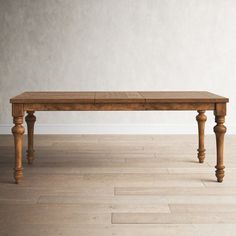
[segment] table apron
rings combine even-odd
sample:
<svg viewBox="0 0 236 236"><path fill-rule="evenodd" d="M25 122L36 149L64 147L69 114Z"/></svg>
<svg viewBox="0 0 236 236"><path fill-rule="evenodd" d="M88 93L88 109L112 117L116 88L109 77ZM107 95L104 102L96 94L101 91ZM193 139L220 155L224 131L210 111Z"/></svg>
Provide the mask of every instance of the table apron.
<svg viewBox="0 0 236 236"><path fill-rule="evenodd" d="M34 103L28 103L23 105L25 111L144 111L148 110L152 111L157 110L215 110L216 103L176 103L171 103L104 103L94 104L88 103L90 104L84 103L79 104L69 103L40 103L42 104Z"/></svg>

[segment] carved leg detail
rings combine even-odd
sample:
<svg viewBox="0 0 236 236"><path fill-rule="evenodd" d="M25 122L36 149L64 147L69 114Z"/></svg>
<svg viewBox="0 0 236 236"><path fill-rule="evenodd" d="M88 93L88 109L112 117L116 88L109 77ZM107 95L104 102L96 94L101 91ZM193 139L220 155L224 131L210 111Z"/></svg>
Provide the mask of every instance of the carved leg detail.
<svg viewBox="0 0 236 236"><path fill-rule="evenodd" d="M225 116L217 116L216 114L215 119L215 120L217 124L214 128L214 130L216 137L217 156L217 165L215 166L216 170L216 174L217 180L218 182L222 182L224 177L224 167L225 169L223 157L224 145L224 136L226 132L226 127L223 125L225 120Z"/></svg>
<svg viewBox="0 0 236 236"><path fill-rule="evenodd" d="M28 145L27 156L28 164L32 164L32 163L34 159L34 128L34 124L36 120L36 117L34 115L34 111L29 111L27 116L26 116L25 120L27 124L28 140Z"/></svg>
<svg viewBox="0 0 236 236"><path fill-rule="evenodd" d="M17 183L18 184L20 180L23 176L22 159L22 152L23 140L24 128L22 125L23 121L23 117L21 116L19 117L14 117L13 121L15 125L12 129L12 132L14 136L15 150L15 164L14 173L15 183Z"/></svg>
<svg viewBox="0 0 236 236"><path fill-rule="evenodd" d="M198 151L198 155L199 163L203 163L205 158L205 152L206 150L204 146L204 135L205 123L207 119L206 114L205 116L205 111L201 110L198 110L198 114L199 113L196 117L196 119L198 123L198 139L199 139L198 143L199 146L197 150Z"/></svg>

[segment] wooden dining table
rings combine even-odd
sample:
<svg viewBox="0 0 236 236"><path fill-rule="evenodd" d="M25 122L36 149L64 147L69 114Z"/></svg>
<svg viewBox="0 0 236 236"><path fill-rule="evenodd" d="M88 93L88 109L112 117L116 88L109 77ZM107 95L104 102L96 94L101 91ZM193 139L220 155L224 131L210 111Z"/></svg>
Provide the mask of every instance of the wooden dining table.
<svg viewBox="0 0 236 236"><path fill-rule="evenodd" d="M204 133L206 118L205 111L210 110L214 111L215 120L216 124L213 129L216 137L216 169L215 173L218 182L222 182L224 177L224 136L226 132L226 128L224 125L226 113L226 105L230 99L205 91L123 91L105 92L101 91L83 92L49 92L25 92L10 99L10 103L12 103L12 113L14 126L12 132L14 136L15 156L15 160L14 175L15 183L19 183L23 176L22 158L23 154L23 137L25 130L23 124L25 112L27 114L25 118L27 126L28 141L27 154L27 158L28 164L31 164L35 158L34 143L34 126L36 119L35 112L38 111L166 111L175 110L177 111L196 110L198 114L196 118L198 125L198 143L197 156L200 163L204 162L205 156Z"/></svg>

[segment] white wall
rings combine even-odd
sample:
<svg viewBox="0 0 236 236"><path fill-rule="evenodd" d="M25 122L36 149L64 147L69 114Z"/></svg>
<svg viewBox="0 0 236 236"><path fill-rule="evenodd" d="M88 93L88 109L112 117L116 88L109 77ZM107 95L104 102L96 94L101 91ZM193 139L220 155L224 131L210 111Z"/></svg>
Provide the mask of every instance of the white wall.
<svg viewBox="0 0 236 236"><path fill-rule="evenodd" d="M231 0L81 0L0 0L0 133L10 132L11 121L11 107L8 99L24 91L55 90L82 91L107 90L208 90L230 98L228 109L227 124L229 133L236 133L236 10L236 1ZM196 131L195 112L56 112L40 112L38 116L39 132L69 132L114 133L189 133ZM214 124L212 112L208 112L207 130L211 133Z"/></svg>

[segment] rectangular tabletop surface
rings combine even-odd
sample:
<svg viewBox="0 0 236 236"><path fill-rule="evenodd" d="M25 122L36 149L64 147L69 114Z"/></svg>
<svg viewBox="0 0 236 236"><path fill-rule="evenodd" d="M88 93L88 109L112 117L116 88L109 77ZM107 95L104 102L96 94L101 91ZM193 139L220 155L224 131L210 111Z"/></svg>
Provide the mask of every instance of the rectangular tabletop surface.
<svg viewBox="0 0 236 236"><path fill-rule="evenodd" d="M223 97L209 92L203 91L131 91L129 92L125 91L103 92L25 92L17 96L10 99L10 103L36 103L40 104L45 103L101 103L170 103L174 102L181 103L197 103L195 102L205 103L228 102L228 98Z"/></svg>

